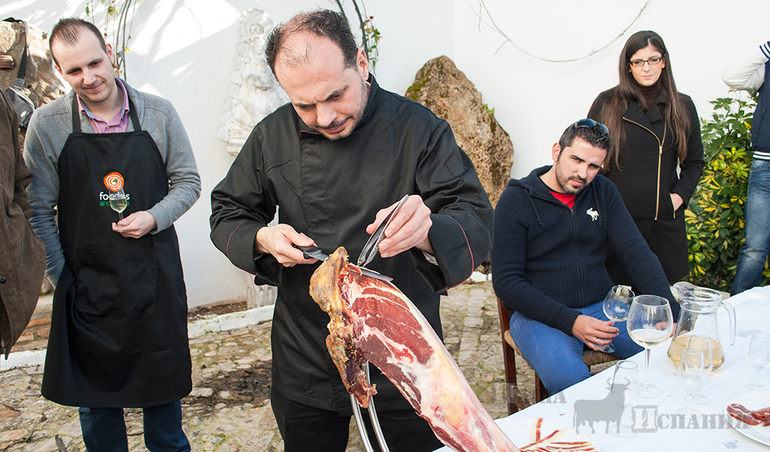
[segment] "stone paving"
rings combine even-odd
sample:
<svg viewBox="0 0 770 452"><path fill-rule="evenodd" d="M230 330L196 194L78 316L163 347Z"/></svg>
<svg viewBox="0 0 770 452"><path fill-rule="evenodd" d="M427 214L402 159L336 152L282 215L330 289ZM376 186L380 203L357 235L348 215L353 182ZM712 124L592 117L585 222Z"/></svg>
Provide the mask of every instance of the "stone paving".
<svg viewBox="0 0 770 452"><path fill-rule="evenodd" d="M193 364L193 392L183 400L184 427L194 451L283 451L283 446L268 400L270 359L270 320L224 331L210 331L189 339ZM446 346L455 358L483 404L495 419L507 415L500 334L496 303L490 281L476 283L467 283L450 290L449 295L442 298L442 316ZM42 365L0 371L0 451L46 452L51 451L84 451L76 408L60 406L41 397ZM142 436L141 411L131 409L126 411L130 451L145 451ZM531 370L518 359L520 388L531 401L533 387ZM229 313L214 319L199 320L190 325L191 332L205 325L223 325ZM352 421L348 452L364 451ZM28 343L35 342L35 337L47 334L44 322L38 322L28 338ZM0 360L0 368L5 368L5 362ZM32 351L35 346L24 347Z"/></svg>

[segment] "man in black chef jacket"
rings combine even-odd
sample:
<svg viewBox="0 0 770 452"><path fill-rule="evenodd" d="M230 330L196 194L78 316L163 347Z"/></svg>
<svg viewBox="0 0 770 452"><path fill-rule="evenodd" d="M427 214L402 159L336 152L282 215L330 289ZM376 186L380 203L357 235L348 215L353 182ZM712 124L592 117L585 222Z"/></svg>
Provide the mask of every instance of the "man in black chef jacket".
<svg viewBox="0 0 770 452"><path fill-rule="evenodd" d="M372 74L364 51L358 48L345 18L337 12L322 10L297 15L273 30L266 47L267 61L291 101L257 124L228 173L212 193L211 239L235 266L255 274L255 283L279 286L272 328L272 405L287 451L343 451L347 445L351 402L325 346L329 318L308 295L309 279L319 262L305 259L294 246L315 245L330 253L342 245L355 257L390 207L406 194L410 195L387 230L371 268L394 278L393 283L416 304L440 336L439 294L465 280L489 253L491 242L492 207L469 159L456 143L449 125L420 104L380 88ZM427 451L442 446L430 429L386 378L377 371L372 380L377 386L376 404L385 436L392 450ZM268 227L277 210L280 224Z"/></svg>
<svg viewBox="0 0 770 452"><path fill-rule="evenodd" d="M200 182L189 140L175 109L167 100L137 91L115 76L112 49L93 24L79 19L61 19L51 32L50 47L56 68L73 89L70 93L37 110L30 121L25 144L25 158L35 177L28 190L33 207L32 225L47 247L47 274L56 287L42 389L44 397L65 405L78 406L84 441L89 452L128 450L122 407L143 407L145 443L150 451L190 451L181 423L181 399L191 391L191 364L186 331L186 295L176 234L172 224L199 198ZM111 208L110 199L122 190L127 202L122 220Z"/></svg>

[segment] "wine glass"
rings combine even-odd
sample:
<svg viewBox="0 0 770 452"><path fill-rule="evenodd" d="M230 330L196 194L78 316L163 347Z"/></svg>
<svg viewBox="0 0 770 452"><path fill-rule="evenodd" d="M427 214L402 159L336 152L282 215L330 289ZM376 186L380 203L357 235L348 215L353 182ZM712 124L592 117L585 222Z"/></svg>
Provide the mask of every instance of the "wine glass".
<svg viewBox="0 0 770 452"><path fill-rule="evenodd" d="M709 399L702 395L698 394L703 385L707 373L704 363L704 355L703 350L697 347L689 346L683 348L677 372L677 379L679 387L687 393L684 400L693 405L700 405L708 403ZM677 409L677 414L686 414L684 415L698 414L698 411L686 408Z"/></svg>
<svg viewBox="0 0 770 452"><path fill-rule="evenodd" d="M763 391L768 388L764 385L760 383L759 384L761 371L770 364L770 334L759 332L755 332L752 336L748 352L748 361L750 365L756 369L756 382L753 382L746 385L747 388L753 391Z"/></svg>
<svg viewBox="0 0 770 452"><path fill-rule="evenodd" d="M603 311L606 316L614 322L621 322L626 320L628 313L634 294L631 287L623 285L615 285L610 289L603 302ZM615 352L615 345L611 342L603 348L596 346L602 351L610 354Z"/></svg>
<svg viewBox="0 0 770 452"><path fill-rule="evenodd" d="M128 205L128 200L124 191L122 187L116 190L111 190L108 196L110 207L119 214L119 220L123 220L123 212Z"/></svg>
<svg viewBox="0 0 770 452"><path fill-rule="evenodd" d="M711 344L712 340L707 336L698 334L689 336L689 338L687 346L695 347L701 349L703 353L704 367L706 377L712 373L713 369L713 354Z"/></svg>
<svg viewBox="0 0 770 452"><path fill-rule="evenodd" d="M635 405L639 398L639 379L638 366L635 362L627 360L620 360L614 365L613 382L610 391L612 396L618 396L613 400L622 400L623 410L621 415L618 421L616 430L610 430L613 435L626 438L634 436L633 425L633 414L631 408ZM616 393L622 391L622 395Z"/></svg>
<svg viewBox="0 0 770 452"><path fill-rule="evenodd" d="M673 327L673 316L668 300L662 297L654 295L637 295L633 300L628 314L627 329L632 340L645 348L645 375L643 380L640 384L640 396L646 398L654 398L662 395L662 388L648 382L650 348L664 344L671 335Z"/></svg>

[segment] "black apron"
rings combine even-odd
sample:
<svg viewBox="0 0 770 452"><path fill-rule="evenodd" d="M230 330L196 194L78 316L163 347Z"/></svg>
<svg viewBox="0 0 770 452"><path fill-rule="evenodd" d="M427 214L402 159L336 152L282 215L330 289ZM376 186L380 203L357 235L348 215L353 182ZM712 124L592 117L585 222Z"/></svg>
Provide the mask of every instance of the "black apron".
<svg viewBox="0 0 770 452"><path fill-rule="evenodd" d="M51 327L41 393L47 398L62 405L89 407L148 407L181 399L191 391L191 364L187 334L187 304L177 237L173 226L156 234L148 234L139 239L125 238L111 229L111 224L118 221L118 214L109 207L105 177L112 172L121 173L129 203L123 215L151 208L168 193L168 181L164 164L152 136L141 129L133 102L128 101L134 132L94 134L82 133L77 99L73 96L73 133L68 137L58 161L60 184L58 223L66 263L54 295Z"/></svg>

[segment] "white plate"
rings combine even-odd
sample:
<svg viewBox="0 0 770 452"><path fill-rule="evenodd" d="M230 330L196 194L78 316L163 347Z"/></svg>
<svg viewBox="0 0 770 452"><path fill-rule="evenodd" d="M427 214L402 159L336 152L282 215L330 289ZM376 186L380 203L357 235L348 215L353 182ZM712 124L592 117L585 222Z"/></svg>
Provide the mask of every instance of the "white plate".
<svg viewBox="0 0 770 452"><path fill-rule="evenodd" d="M734 403L738 403L751 410L757 410L763 408L770 407L770 391L764 391L760 392L752 392L740 395L729 401L728 405ZM735 430L744 435L760 443L770 446L770 426L751 426L751 428L740 428ZM736 418L730 417L731 421Z"/></svg>
<svg viewBox="0 0 770 452"><path fill-rule="evenodd" d="M519 449L534 442L530 435L532 428L538 420L538 418L530 418L510 416L496 421L504 432ZM544 437L556 430L567 430L557 441L563 442L584 441L592 445L598 452L598 449L586 435L577 432L572 428L556 422L551 421L547 419L543 419L541 430L541 437Z"/></svg>

